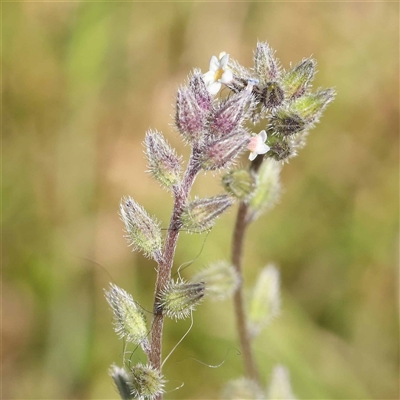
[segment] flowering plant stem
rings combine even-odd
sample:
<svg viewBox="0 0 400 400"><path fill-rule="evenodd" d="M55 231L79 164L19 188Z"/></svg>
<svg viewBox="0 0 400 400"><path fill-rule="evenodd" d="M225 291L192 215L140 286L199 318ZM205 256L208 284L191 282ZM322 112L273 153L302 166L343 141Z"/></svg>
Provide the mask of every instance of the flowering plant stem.
<svg viewBox="0 0 400 400"><path fill-rule="evenodd" d="M242 260L244 242L245 236L249 222L247 217L248 215L248 207L246 202L240 202L236 219L232 242L231 259L233 265L239 277L239 284L234 295L234 309L236 320L237 329L242 351L245 375L260 384L260 380L258 371L251 346L251 340L248 328L243 295L243 283ZM263 160L263 156L259 156L253 161L252 161L250 169L255 172L257 172L261 165Z"/></svg>
<svg viewBox="0 0 400 400"><path fill-rule="evenodd" d="M169 225L162 256L158 266L158 270L155 290L154 305L154 316L152 326L151 346L149 359L152 367L161 372L162 348L163 322L164 318L162 311L159 308L159 300L162 292L170 280L173 263L179 232L181 225L180 218L182 214L184 205L186 204L191 188L200 168L194 157L195 149L193 149L184 177L181 183L174 187L174 203L173 210ZM159 395L158 399L162 399L162 395Z"/></svg>

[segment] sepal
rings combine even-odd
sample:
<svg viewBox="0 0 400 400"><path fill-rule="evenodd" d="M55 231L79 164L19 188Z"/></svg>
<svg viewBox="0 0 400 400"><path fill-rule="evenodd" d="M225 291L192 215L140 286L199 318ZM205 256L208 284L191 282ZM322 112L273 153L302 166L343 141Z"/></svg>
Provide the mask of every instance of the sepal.
<svg viewBox="0 0 400 400"><path fill-rule="evenodd" d="M120 206L120 216L125 226L126 234L125 236L129 246L132 246L133 250L139 250L147 257L151 257L157 261L160 261L161 257L162 236L160 226L156 220L149 216L142 206L137 203L130 197L123 197Z"/></svg>
<svg viewBox="0 0 400 400"><path fill-rule="evenodd" d="M185 207L181 216L181 223L182 229L192 233L200 233L212 228L216 220L227 208L233 204L232 199L226 195L220 195L209 198L201 199L197 199L191 202Z"/></svg>
<svg viewBox="0 0 400 400"><path fill-rule="evenodd" d="M110 290L104 290L106 299L111 307L114 317L114 329L118 336L125 339L127 341L141 346L144 351L148 353L150 346L147 338L148 334L145 316L137 306L131 295L121 288L114 284L110 284Z"/></svg>

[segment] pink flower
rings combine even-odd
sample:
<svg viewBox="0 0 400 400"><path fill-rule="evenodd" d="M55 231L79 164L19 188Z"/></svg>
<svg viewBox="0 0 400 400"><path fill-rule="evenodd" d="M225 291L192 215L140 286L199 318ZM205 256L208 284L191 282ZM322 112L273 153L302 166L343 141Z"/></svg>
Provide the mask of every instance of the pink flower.
<svg viewBox="0 0 400 400"><path fill-rule="evenodd" d="M259 134L252 137L248 146L247 147L251 152L249 156L249 160L253 161L259 154L264 154L270 150L269 146L265 144L265 142L267 138L267 134L265 130L262 130Z"/></svg>

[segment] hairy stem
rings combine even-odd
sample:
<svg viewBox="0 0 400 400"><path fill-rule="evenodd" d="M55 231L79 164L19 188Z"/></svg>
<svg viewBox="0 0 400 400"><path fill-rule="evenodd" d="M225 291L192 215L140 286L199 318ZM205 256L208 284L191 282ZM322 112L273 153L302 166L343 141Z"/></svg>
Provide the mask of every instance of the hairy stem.
<svg viewBox="0 0 400 400"><path fill-rule="evenodd" d="M162 311L158 307L158 300L162 291L170 280L173 263L179 232L181 226L180 219L183 210L188 198L193 183L199 171L198 164L193 156L193 151L188 166L181 184L174 190L174 203L173 210L164 246L162 258L158 266L158 270L155 290L154 305L154 316L152 325L151 348L149 359L151 365L155 368L161 371L162 351L162 345L163 325L164 317ZM162 400L162 394L157 398Z"/></svg>
<svg viewBox="0 0 400 400"><path fill-rule="evenodd" d="M252 379L259 383L260 383L259 375L252 350L250 334L249 334L243 296L243 283L242 258L245 235L248 225L248 207L245 202L241 202L238 209L232 242L231 261L239 277L239 284L234 296L234 308L235 312L237 329L242 351L245 374L248 378ZM250 167L252 171L256 172L262 164L263 156L258 156L252 163Z"/></svg>

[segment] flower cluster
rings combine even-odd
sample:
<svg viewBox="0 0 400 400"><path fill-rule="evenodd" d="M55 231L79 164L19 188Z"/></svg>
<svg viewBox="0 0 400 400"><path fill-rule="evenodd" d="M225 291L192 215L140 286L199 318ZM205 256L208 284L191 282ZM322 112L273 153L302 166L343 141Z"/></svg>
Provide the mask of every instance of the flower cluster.
<svg viewBox="0 0 400 400"><path fill-rule="evenodd" d="M126 291L113 284L104 293L114 315L114 328L119 337L143 350L149 362L121 367L111 366L110 374L122 399L156 400L162 398L165 382L161 369L161 345L164 316L176 320L189 317L206 295L216 299L225 299L239 291L243 280L234 264L223 261L211 265L194 276L191 281L181 278L174 280L171 273L179 232L200 233L212 229L218 217L238 199L246 206L246 224L252 221L275 204L280 194L279 176L283 161L293 157L304 142L309 131L317 122L335 94L332 89L310 91L310 85L315 73L316 62L312 58L305 59L287 71L283 70L268 44L258 42L254 57L254 67L249 69L242 66L225 52L211 58L208 72L204 73L196 68L177 92L175 107L174 125L183 139L191 148L191 154L185 171L180 157L160 132L150 129L146 134L144 142L149 174L174 197L174 206L168 229L163 232L160 223L131 197L123 197L120 206L120 215L124 225L129 246L155 261L158 265L156 287L153 306L153 320L150 331L142 308ZM279 271L272 265L263 269L252 291L248 308L250 336L255 336L280 312ZM196 177L202 171L218 171L231 167L247 149L249 166L227 172L222 181L227 193L206 198L190 198L190 191ZM263 396L263 391L253 382L243 379L231 383L227 390L229 399L238 396ZM216 96L224 84L229 93L224 97ZM253 132L255 123L261 124L259 133Z"/></svg>

